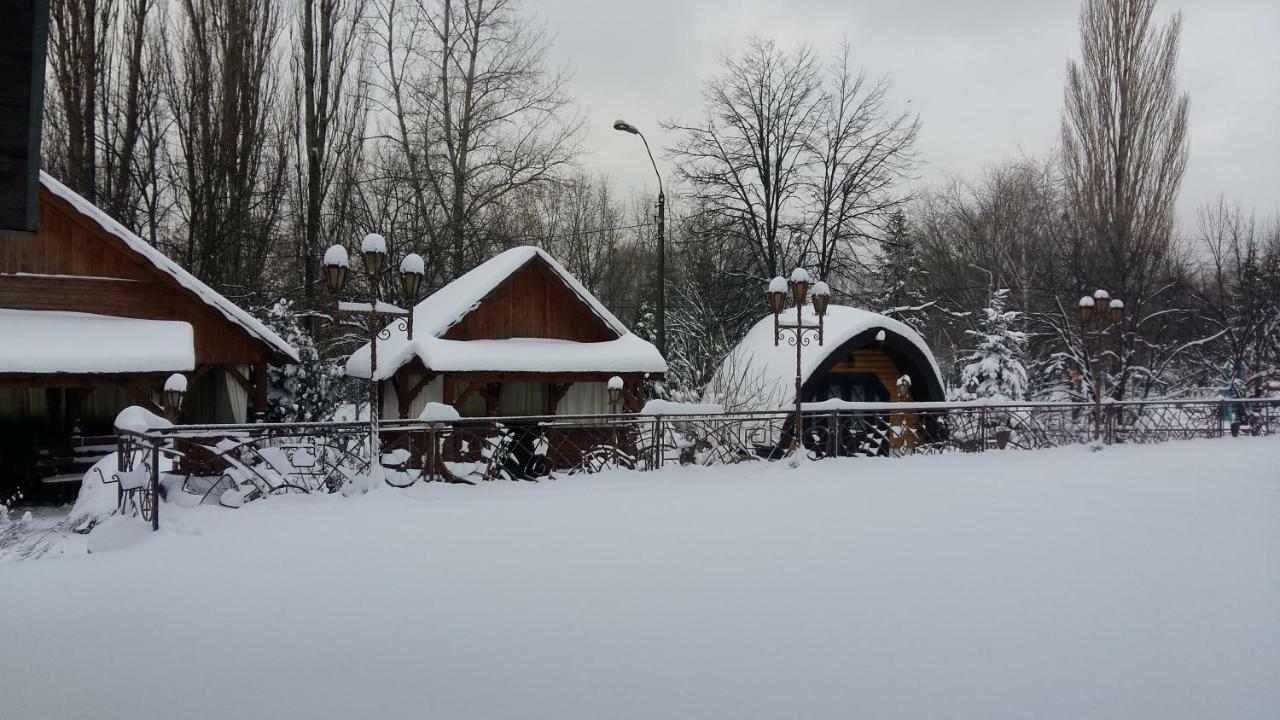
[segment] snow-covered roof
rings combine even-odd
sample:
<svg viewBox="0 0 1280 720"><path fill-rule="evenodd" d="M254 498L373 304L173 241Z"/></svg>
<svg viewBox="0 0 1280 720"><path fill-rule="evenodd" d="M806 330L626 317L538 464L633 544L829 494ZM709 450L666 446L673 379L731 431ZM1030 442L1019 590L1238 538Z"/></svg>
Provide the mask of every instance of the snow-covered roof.
<svg viewBox="0 0 1280 720"><path fill-rule="evenodd" d="M493 371L518 372L666 372L666 363L653 345L636 336L555 259L539 248L524 245L499 254L459 277L420 302L413 308L414 336L412 342L396 322L385 328L390 338L378 341L378 370L376 379L385 380L414 357L420 358L426 367L438 372ZM506 279L535 258L545 261L565 285L619 337L601 342L585 342L540 338L518 338L487 340L447 340L441 337L475 308ZM352 354L345 367L348 375L368 379L370 347L367 343Z"/></svg>
<svg viewBox="0 0 1280 720"><path fill-rule="evenodd" d="M0 344L0 373L61 373L82 374L192 371L195 366L193 327L187 322L115 317L75 312L0 309L0 338L8 339Z"/></svg>
<svg viewBox="0 0 1280 720"><path fill-rule="evenodd" d="M732 410L770 410L788 407L794 400L796 351L785 336L775 345L772 315L767 315L754 325L744 338L725 358L710 384L710 393ZM855 308L829 304L823 323L823 345L818 347L816 333L810 333L810 344L802 348L801 365L802 382L806 381L830 355L842 345L862 333L878 329L877 337L887 331L905 339L927 360L929 368L941 385L941 375L937 363L923 338L905 323L880 314ZM800 319L803 325L816 328L818 320L811 306L806 306ZM795 324L795 311L792 307L781 314L783 324Z"/></svg>
<svg viewBox="0 0 1280 720"><path fill-rule="evenodd" d="M217 310L226 318L295 362L300 361L295 349L265 325L238 306L209 287L151 245L116 221L101 209L79 195L42 170L40 176L41 184L51 192L69 203L84 216L91 219L106 231L124 242L129 248L161 271L171 276L183 287L198 297L201 301Z"/></svg>

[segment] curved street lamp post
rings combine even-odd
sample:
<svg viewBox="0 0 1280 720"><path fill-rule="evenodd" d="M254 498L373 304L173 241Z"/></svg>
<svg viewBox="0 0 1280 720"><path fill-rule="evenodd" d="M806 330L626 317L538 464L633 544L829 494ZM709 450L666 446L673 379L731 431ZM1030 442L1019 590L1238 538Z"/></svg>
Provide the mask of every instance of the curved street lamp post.
<svg viewBox="0 0 1280 720"><path fill-rule="evenodd" d="M623 120L619 119L613 123L613 129L639 136L642 140L654 171L657 178L659 190L657 202L657 228L658 262L657 273L658 277L657 320L657 343L659 352L665 357L665 200L662 179L646 139L639 129Z"/></svg>

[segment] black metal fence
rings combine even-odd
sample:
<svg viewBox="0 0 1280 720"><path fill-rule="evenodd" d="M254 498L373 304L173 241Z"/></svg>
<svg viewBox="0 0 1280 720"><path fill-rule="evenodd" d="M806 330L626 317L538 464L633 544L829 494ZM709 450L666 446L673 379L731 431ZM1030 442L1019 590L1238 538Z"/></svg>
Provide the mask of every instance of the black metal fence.
<svg viewBox="0 0 1280 720"><path fill-rule="evenodd" d="M1034 449L1081 443L1150 443L1181 439L1280 433L1280 399L1244 400L1139 401L1104 403L1099 416L1095 405L1076 403L868 403L806 406L803 439L793 444L793 414L787 411L688 415L602 415L463 419L449 422L386 421L381 425L379 463L370 463L368 426L363 423L319 423L185 426L119 435L121 510L155 518L162 494L179 491L199 496L205 502L233 505L272 494L338 492L364 479L403 487L421 481L468 483L497 479L530 480L616 468L648 470L674 464L714 465L781 458L797 443L811 459L839 456L896 456L1019 448Z"/></svg>

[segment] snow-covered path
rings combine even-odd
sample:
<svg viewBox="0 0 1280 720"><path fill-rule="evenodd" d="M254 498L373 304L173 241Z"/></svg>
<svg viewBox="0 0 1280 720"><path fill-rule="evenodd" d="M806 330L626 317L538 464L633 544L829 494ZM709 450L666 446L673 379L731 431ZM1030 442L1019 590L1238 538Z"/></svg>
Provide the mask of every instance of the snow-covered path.
<svg viewBox="0 0 1280 720"><path fill-rule="evenodd" d="M779 463L578 477L548 483L383 489L361 498L319 497L273 499L234 511L206 508L170 514L167 529L125 550L0 565L0 715L15 718L817 718L1276 718L1280 704L1280 439L1227 439L1161 445L883 460L830 460L793 470Z"/></svg>

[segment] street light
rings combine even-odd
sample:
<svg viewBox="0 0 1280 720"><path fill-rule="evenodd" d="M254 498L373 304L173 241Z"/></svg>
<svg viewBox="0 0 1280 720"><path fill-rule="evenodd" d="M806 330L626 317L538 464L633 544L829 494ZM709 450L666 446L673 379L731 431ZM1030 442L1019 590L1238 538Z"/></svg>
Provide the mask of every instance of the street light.
<svg viewBox="0 0 1280 720"><path fill-rule="evenodd" d="M1095 442L1101 442L1102 432L1102 410L1103 382L1098 365L1100 351L1096 346L1090 351L1089 334L1092 325L1095 344L1099 343L1109 321L1113 324L1122 322L1125 304L1118 298L1111 298L1110 293L1104 289L1098 289L1091 295L1083 295L1077 303L1080 321L1082 348L1085 355L1085 364L1089 367L1092 374L1095 405L1094 420L1094 430Z"/></svg>
<svg viewBox="0 0 1280 720"><path fill-rule="evenodd" d="M361 241L361 254L368 283L367 301L338 302L337 313L353 315L364 319L370 345L369 406L370 454L371 470L374 463L379 463L378 417L379 413L377 370L377 340L390 338L389 332L380 328L380 315L398 316L401 327L412 340L412 312L382 302L380 277L386 264L387 244L385 237L376 233L369 233ZM350 262L347 249L338 243L326 249L322 262L329 290L336 295L344 292ZM400 282L404 300L412 307L416 302L425 272L425 263L419 255L410 253L400 263Z"/></svg>
<svg viewBox="0 0 1280 720"><path fill-rule="evenodd" d="M643 142L658 182L659 191L657 204L658 284L657 313L657 342L659 353L665 356L665 199L661 174L659 172L646 139L639 129L620 118L613 123L613 129L639 136Z"/></svg>
<svg viewBox="0 0 1280 720"><path fill-rule="evenodd" d="M817 317L817 326L806 325L801 310L810 291L810 274L803 268L796 268L792 272L788 281L780 276L773 278L768 285L767 296L774 323L775 346L779 345L781 338L785 336L789 344L796 348L794 429L789 452L793 455L799 449L803 434L801 358L802 348L810 343L810 336L805 333L816 331L819 347L823 344L824 318L828 308L830 292L829 286L821 280L812 286L814 313ZM795 324L784 323L779 319L789 293L795 308Z"/></svg>

